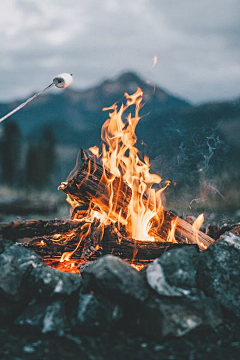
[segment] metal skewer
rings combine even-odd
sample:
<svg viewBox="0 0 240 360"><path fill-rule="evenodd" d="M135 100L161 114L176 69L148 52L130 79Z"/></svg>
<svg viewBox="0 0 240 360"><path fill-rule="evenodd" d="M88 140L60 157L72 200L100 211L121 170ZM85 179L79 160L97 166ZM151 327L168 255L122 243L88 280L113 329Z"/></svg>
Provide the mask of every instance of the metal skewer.
<svg viewBox="0 0 240 360"><path fill-rule="evenodd" d="M43 90L40 92L34 95L27 100L21 104L16 108L1 118L0 117L0 122L2 122L15 113L24 107L33 100L39 96L47 90L53 86L55 85L53 83L51 84Z"/></svg>
<svg viewBox="0 0 240 360"><path fill-rule="evenodd" d="M40 92L34 95L24 102L17 107L13 110L1 118L0 119L0 123L2 122L18 111L20 110L33 100L35 99L53 86L55 86L59 88L64 88L72 84L72 74L64 73L63 73L54 78L52 83L43 90Z"/></svg>

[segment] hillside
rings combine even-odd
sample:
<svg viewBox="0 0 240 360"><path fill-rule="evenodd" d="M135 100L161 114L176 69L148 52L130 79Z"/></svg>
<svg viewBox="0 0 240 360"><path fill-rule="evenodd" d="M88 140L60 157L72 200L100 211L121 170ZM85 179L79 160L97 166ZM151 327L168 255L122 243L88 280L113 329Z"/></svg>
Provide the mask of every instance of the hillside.
<svg viewBox="0 0 240 360"><path fill-rule="evenodd" d="M14 115L14 119L18 124L23 134L27 136L36 137L39 132L44 126L48 125L52 127L58 142L69 144L80 144L78 135L83 132L98 128L101 126L107 114L102 112L102 108L109 106L116 102L124 99L124 92L132 93L136 91L137 87L141 87L144 92L144 100L146 104L144 108L144 114L150 113L153 114L165 113L185 107L192 107L189 103L168 93L159 87L153 90L153 85L149 85L137 75L131 72L127 72L114 79L106 80L97 86L86 90L72 90L71 88L59 92L58 96L48 93L40 97L23 109ZM1 114L5 114L19 104L22 100L0 105L0 110Z"/></svg>

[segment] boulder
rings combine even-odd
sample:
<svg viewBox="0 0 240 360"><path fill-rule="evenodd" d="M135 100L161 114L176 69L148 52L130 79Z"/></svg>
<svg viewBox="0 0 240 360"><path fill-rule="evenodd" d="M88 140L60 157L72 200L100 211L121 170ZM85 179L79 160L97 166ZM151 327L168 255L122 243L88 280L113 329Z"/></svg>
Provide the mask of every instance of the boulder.
<svg viewBox="0 0 240 360"><path fill-rule="evenodd" d="M228 232L201 254L197 274L197 280L199 285L204 291L208 295L216 299L223 307L232 312L240 318L240 236Z"/></svg>
<svg viewBox="0 0 240 360"><path fill-rule="evenodd" d="M88 266L82 274L84 287L88 290L92 290L106 295L110 298L115 299L119 301L132 300L139 302L145 301L149 294L149 288L145 281L138 272L122 259L111 255L106 255Z"/></svg>
<svg viewBox="0 0 240 360"><path fill-rule="evenodd" d="M204 327L215 328L223 322L220 306L212 299L206 298L203 294L202 296L193 298L186 298L182 297L174 298L168 298L164 297L160 298L153 298L145 305L140 313L140 319L139 324L143 333L154 339L158 340L163 337L171 335L171 336L180 337L197 328Z"/></svg>
<svg viewBox="0 0 240 360"><path fill-rule="evenodd" d="M8 298L0 297L0 323L2 327L6 327L12 324L16 317L20 314L24 307L24 303L20 302L16 302L9 299Z"/></svg>
<svg viewBox="0 0 240 360"><path fill-rule="evenodd" d="M43 297L63 296L67 296L79 290L81 285L81 279L79 274L68 273L59 271L44 264L32 270L29 277L28 286L28 290L31 294L35 294L39 295Z"/></svg>
<svg viewBox="0 0 240 360"><path fill-rule="evenodd" d="M97 260L93 260L91 261L87 261L84 263L80 265L79 270L81 276L85 270L95 261Z"/></svg>
<svg viewBox="0 0 240 360"><path fill-rule="evenodd" d="M119 321L122 317L122 310L120 306L110 301L106 298L101 295L96 295L90 293L80 294L77 315L75 326L76 325L80 331L91 333L93 331L102 331L107 330Z"/></svg>
<svg viewBox="0 0 240 360"><path fill-rule="evenodd" d="M35 252L19 246L13 245L0 254L0 293L4 297L8 298L15 301L20 301L23 299L26 288L28 275L32 269L42 264L41 259L37 256Z"/></svg>
<svg viewBox="0 0 240 360"><path fill-rule="evenodd" d="M15 321L15 325L23 328L27 330L31 329L32 331L39 332L43 334L51 332L58 332L64 329L67 325L64 303L60 300L50 302L33 302L28 305L19 316Z"/></svg>
<svg viewBox="0 0 240 360"><path fill-rule="evenodd" d="M0 241L0 254L6 250L6 249L14 244L14 241L12 240L7 239L3 239L1 240Z"/></svg>
<svg viewBox="0 0 240 360"><path fill-rule="evenodd" d="M154 260L146 269L146 279L151 288L155 290L159 295L171 297L187 296L191 294L193 288L197 287L196 278L197 269L199 258L199 253L197 247L189 245L179 249L174 249L167 252L159 258Z"/></svg>

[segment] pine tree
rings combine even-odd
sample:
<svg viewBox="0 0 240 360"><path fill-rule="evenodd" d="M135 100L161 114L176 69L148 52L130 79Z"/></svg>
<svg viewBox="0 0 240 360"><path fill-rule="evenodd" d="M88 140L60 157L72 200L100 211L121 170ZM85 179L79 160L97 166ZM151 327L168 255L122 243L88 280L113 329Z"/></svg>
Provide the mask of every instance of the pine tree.
<svg viewBox="0 0 240 360"><path fill-rule="evenodd" d="M20 169L21 153L21 134L18 126L16 123L9 121L4 124L3 133L1 144L1 150L2 182L10 186L15 186L19 185L20 180L19 173Z"/></svg>
<svg viewBox="0 0 240 360"><path fill-rule="evenodd" d="M26 174L27 182L30 187L39 189L46 188L50 185L52 176L54 170L55 150L55 143L53 134L51 129L47 127L44 129L43 134L39 141L35 143L30 143L28 149L26 165Z"/></svg>

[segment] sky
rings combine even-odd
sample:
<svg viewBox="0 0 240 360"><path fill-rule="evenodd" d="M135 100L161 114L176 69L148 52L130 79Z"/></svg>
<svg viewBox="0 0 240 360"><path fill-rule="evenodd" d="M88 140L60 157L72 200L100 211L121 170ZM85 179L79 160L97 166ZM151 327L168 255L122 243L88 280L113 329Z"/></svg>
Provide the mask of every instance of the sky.
<svg viewBox="0 0 240 360"><path fill-rule="evenodd" d="M240 0L231 0L119 0L9 0L0 2L0 102L24 98L35 91L39 91L52 82L53 77L63 72L74 73L74 88L84 89L95 85L106 79L114 77L126 70L132 70L159 86L194 103L228 99L233 99L240 96ZM154 55L158 57L157 64L152 68L152 59ZM57 93L58 89L50 90Z"/></svg>

